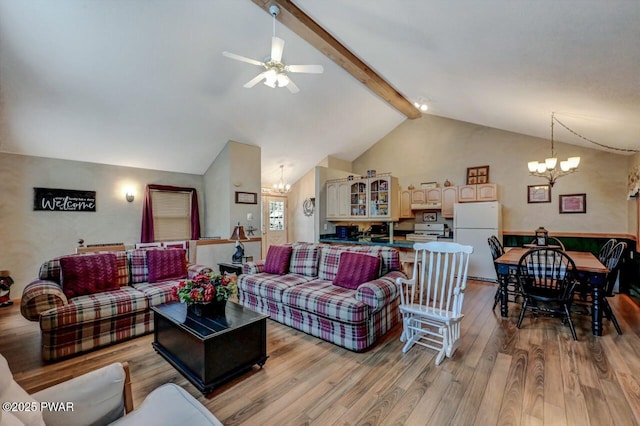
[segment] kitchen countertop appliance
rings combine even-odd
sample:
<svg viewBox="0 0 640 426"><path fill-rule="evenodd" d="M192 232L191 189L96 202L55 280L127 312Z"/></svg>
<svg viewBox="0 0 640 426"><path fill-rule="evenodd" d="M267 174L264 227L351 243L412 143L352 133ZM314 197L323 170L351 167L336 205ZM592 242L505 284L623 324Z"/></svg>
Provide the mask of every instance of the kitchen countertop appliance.
<svg viewBox="0 0 640 426"><path fill-rule="evenodd" d="M341 239L356 239L359 235L359 226L336 226L336 238Z"/></svg>
<svg viewBox="0 0 640 426"><path fill-rule="evenodd" d="M420 242L437 241L439 237L444 237L445 233L445 223L416 223L414 227L414 233L406 235L406 239L411 241Z"/></svg>

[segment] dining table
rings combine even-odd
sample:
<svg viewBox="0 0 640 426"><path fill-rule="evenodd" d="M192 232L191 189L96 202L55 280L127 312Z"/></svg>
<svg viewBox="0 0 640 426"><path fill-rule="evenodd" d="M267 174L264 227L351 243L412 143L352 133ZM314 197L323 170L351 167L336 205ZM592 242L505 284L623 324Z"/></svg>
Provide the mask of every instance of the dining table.
<svg viewBox="0 0 640 426"><path fill-rule="evenodd" d="M609 271L599 260L593 253L580 251L566 251L565 253L574 261L578 278L582 282L588 283L592 293L592 307L591 311L592 323L592 331L593 335L602 336L603 299L605 296L604 288L606 281L606 276ZM515 274L521 257L531 249L524 247L514 247L505 252L505 253L494 261L497 266L499 284L504 289L501 293L501 317L508 317L508 294L506 290L510 274Z"/></svg>

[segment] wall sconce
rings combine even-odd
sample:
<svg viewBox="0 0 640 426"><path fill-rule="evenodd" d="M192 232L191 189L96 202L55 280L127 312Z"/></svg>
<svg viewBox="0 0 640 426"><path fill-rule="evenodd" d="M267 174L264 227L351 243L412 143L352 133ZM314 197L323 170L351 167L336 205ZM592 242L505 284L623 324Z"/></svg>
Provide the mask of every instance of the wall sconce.
<svg viewBox="0 0 640 426"><path fill-rule="evenodd" d="M127 191L125 195L127 201L129 202L133 202L135 197L135 193L134 195L133 191Z"/></svg>

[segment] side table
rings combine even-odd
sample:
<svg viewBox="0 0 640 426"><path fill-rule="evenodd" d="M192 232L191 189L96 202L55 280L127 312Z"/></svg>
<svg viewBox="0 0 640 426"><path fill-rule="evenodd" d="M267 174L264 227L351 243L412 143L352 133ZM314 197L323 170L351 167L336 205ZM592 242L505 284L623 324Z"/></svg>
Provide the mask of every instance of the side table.
<svg viewBox="0 0 640 426"><path fill-rule="evenodd" d="M238 276L242 274L242 268L243 268L242 264L226 263L218 263L219 269L220 274L229 273L234 273Z"/></svg>

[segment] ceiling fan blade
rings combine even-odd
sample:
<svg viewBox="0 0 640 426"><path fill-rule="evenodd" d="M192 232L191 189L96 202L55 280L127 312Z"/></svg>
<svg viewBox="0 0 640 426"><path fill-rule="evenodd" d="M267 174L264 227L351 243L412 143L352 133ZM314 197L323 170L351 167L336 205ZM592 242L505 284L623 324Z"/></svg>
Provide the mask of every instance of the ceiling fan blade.
<svg viewBox="0 0 640 426"><path fill-rule="evenodd" d="M295 85L291 79L289 79L289 81L286 87L292 94L298 93L299 92L299 88Z"/></svg>
<svg viewBox="0 0 640 426"><path fill-rule="evenodd" d="M222 52L223 56L240 61L252 64L255 65L262 66L266 65L263 62L259 61L239 55L229 52L226 51Z"/></svg>
<svg viewBox="0 0 640 426"><path fill-rule="evenodd" d="M288 65L285 70L295 73L308 73L321 74L324 70L322 65Z"/></svg>
<svg viewBox="0 0 640 426"><path fill-rule="evenodd" d="M283 39L274 36L273 38L272 36L271 58L272 61L281 62L283 53L284 45L285 43Z"/></svg>
<svg viewBox="0 0 640 426"><path fill-rule="evenodd" d="M243 87L247 88L251 88L257 84L262 80L265 78L265 72L259 74L251 80L244 85Z"/></svg>

